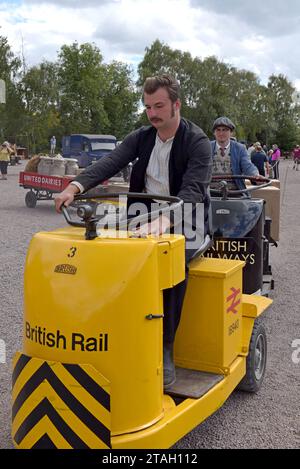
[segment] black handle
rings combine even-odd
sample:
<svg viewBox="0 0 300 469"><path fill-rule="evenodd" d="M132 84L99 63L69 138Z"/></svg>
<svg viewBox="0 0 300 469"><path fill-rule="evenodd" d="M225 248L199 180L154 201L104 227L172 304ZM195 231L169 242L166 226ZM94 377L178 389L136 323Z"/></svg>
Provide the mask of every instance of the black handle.
<svg viewBox="0 0 300 469"><path fill-rule="evenodd" d="M148 320L156 319L159 319L164 317L164 315L158 315L150 314L144 317Z"/></svg>

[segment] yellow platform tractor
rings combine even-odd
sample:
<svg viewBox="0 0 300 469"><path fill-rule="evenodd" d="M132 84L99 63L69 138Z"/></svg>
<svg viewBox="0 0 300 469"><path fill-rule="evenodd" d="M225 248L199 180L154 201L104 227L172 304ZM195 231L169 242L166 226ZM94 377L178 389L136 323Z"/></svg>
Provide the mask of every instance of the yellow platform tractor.
<svg viewBox="0 0 300 469"><path fill-rule="evenodd" d="M119 224L117 230L97 229L99 220L86 199L85 203L79 200L77 210L80 220L73 222L74 209L63 210L67 220L73 226L36 234L31 241L26 261L24 291L24 347L14 358L12 401L12 436L15 447L23 449L40 448L79 449L83 448L110 449L168 448L217 410L237 387L245 391L256 392L261 386L265 371L267 346L265 330L258 318L272 303L267 297L242 294L243 261L200 257L194 259L190 265L188 285L180 325L176 335L175 356L177 380L166 394L163 388L163 290L180 283L185 277L185 238L180 234L139 237ZM181 200L170 196L167 201L180 206ZM104 194L104 198L120 197L120 194Z"/></svg>

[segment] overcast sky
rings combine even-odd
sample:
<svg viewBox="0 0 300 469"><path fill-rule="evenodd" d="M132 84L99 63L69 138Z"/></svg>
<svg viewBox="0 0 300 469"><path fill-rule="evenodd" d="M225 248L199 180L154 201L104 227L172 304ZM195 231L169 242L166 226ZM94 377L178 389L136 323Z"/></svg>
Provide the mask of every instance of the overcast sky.
<svg viewBox="0 0 300 469"><path fill-rule="evenodd" d="M105 63L115 59L128 62L134 66L138 64L144 55L145 48L157 38L171 47L190 52L194 56L204 58L214 54L218 59L242 69L250 70L258 75L262 83L266 84L268 77L272 74L285 74L300 91L300 0L96 0L0 0L0 35L7 37L10 45L16 54L20 54L23 40L23 48L28 66L36 64L44 60L56 60L58 51L63 44L90 42L96 44L102 52Z"/></svg>

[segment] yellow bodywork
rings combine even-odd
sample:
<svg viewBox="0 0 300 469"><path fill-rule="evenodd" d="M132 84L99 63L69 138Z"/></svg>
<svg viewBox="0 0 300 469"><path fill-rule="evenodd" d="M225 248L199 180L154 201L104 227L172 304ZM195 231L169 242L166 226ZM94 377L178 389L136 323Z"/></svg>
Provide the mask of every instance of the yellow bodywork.
<svg viewBox="0 0 300 469"><path fill-rule="evenodd" d="M245 374L246 355L254 320L272 302L266 299L262 302L242 294L242 262L222 259L198 259L192 263L182 317L175 344L175 359L178 366L196 370L222 374L225 378L199 399L186 399L177 407L171 397L163 394L162 339L163 290L169 288L183 280L185 274L184 257L184 237L177 236L148 237L144 239L112 237L106 232L92 241L85 241L83 229L70 228L35 235L31 243L26 262L24 302L24 350L14 358L13 415L12 434L16 447L25 448L54 446L60 448L164 448L169 447L221 406Z"/></svg>
<svg viewBox="0 0 300 469"><path fill-rule="evenodd" d="M188 286L180 325L176 335L175 350L176 361L182 367L216 373L227 374L229 370L229 366L241 351L242 323L242 269L244 262L237 260L225 260L201 258L195 260L190 267Z"/></svg>

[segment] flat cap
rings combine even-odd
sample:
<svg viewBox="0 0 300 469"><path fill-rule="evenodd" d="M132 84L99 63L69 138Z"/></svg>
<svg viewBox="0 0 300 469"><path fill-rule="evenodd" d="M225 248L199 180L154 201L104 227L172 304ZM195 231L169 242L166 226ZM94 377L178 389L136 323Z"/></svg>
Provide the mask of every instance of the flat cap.
<svg viewBox="0 0 300 469"><path fill-rule="evenodd" d="M216 128L217 127L222 126L227 127L231 130L234 130L235 128L235 126L232 121L228 118L224 116L223 116L216 119L213 124L213 132Z"/></svg>

